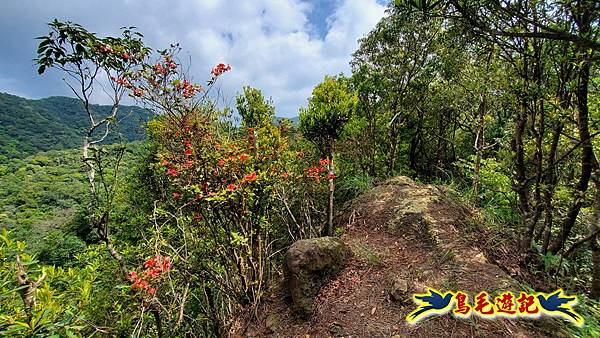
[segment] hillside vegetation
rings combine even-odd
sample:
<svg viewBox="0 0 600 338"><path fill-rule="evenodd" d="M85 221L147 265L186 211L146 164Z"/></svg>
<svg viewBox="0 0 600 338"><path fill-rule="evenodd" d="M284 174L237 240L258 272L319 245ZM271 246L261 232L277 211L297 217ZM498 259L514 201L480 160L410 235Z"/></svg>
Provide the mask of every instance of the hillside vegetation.
<svg viewBox="0 0 600 338"><path fill-rule="evenodd" d="M36 100L27 99L5 93L0 93L0 163L12 158L22 158L43 151L78 148L81 144L83 133L88 122L81 103L78 99L65 97L52 97ZM145 125L151 117L144 109L133 106L123 106L123 115L111 134L106 140L107 143L113 143L121 139L125 142L145 139ZM94 105L93 110L99 115L106 114L111 106Z"/></svg>

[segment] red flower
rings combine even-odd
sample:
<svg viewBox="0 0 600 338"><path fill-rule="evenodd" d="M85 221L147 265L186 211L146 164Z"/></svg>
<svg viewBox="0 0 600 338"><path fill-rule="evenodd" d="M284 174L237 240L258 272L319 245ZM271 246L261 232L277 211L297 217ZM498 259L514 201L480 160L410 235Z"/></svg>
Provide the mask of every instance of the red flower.
<svg viewBox="0 0 600 338"><path fill-rule="evenodd" d="M134 89L133 92L134 96L139 97L143 96L144 92L142 89L138 88Z"/></svg>
<svg viewBox="0 0 600 338"><path fill-rule="evenodd" d="M171 265L170 257L164 257L163 259L163 263L162 267L163 271L166 271L170 269Z"/></svg>
<svg viewBox="0 0 600 338"><path fill-rule="evenodd" d="M224 159L220 159L219 161L218 159L218 166L223 167L225 165L225 161Z"/></svg>
<svg viewBox="0 0 600 338"><path fill-rule="evenodd" d="M132 271L129 273L130 279L134 281L138 279L137 273L136 271Z"/></svg>
<svg viewBox="0 0 600 338"><path fill-rule="evenodd" d="M127 53L125 51L122 55L122 57L124 60L128 60L130 57L131 56Z"/></svg>
<svg viewBox="0 0 600 338"><path fill-rule="evenodd" d="M113 53L113 51L111 47L106 47L108 46L101 45L99 48L102 53L108 54Z"/></svg>
<svg viewBox="0 0 600 338"><path fill-rule="evenodd" d="M256 172L252 172L244 177L243 181L246 182L252 182L256 180L257 179L257 175Z"/></svg>
<svg viewBox="0 0 600 338"><path fill-rule="evenodd" d="M186 157L188 157L192 155L192 150L190 149L186 149L184 153Z"/></svg>
<svg viewBox="0 0 600 338"><path fill-rule="evenodd" d="M168 160L164 159L161 164L163 165L161 166L168 166L170 163Z"/></svg>
<svg viewBox="0 0 600 338"><path fill-rule="evenodd" d="M131 288L135 290L136 289L146 289L150 286L149 285L147 281L142 279L138 279L132 284Z"/></svg>
<svg viewBox="0 0 600 338"><path fill-rule="evenodd" d="M216 77L226 72L231 70L231 65L227 64L220 63L214 67L213 68L211 71L211 74L215 77Z"/></svg>
<svg viewBox="0 0 600 338"><path fill-rule="evenodd" d="M236 187L236 185L232 183L227 186L227 190L231 192L235 191Z"/></svg>
<svg viewBox="0 0 600 338"><path fill-rule="evenodd" d="M173 199L177 200L181 198L181 194L178 192L174 192L172 193Z"/></svg>
<svg viewBox="0 0 600 338"><path fill-rule="evenodd" d="M332 173L328 173L327 176L328 179L332 180L336 178L336 175Z"/></svg>
<svg viewBox="0 0 600 338"><path fill-rule="evenodd" d="M178 176L178 172L177 170L173 168L170 168L167 170L167 174L173 177L177 177Z"/></svg>
<svg viewBox="0 0 600 338"><path fill-rule="evenodd" d="M156 261L155 257L149 259L144 263L144 267L148 268L150 267L154 267L156 262Z"/></svg>
<svg viewBox="0 0 600 338"><path fill-rule="evenodd" d="M239 157L240 161L247 161L249 159L249 155L245 154L241 154Z"/></svg>
<svg viewBox="0 0 600 338"><path fill-rule="evenodd" d="M156 63L154 66L154 69L155 73L160 74L166 74L167 69L164 69L160 63Z"/></svg>
<svg viewBox="0 0 600 338"><path fill-rule="evenodd" d="M289 177L289 173L287 172L283 172L281 175L282 178L287 178Z"/></svg>
<svg viewBox="0 0 600 338"><path fill-rule="evenodd" d="M161 271L161 267L159 267L149 270L148 269L145 273L146 276L151 278L155 278L159 275Z"/></svg>
<svg viewBox="0 0 600 338"><path fill-rule="evenodd" d="M153 295L156 293L156 289L154 288L150 288L147 290L148 294Z"/></svg>
<svg viewBox="0 0 600 338"><path fill-rule="evenodd" d="M329 164L329 160L327 159L320 159L319 161L320 165L325 165Z"/></svg>

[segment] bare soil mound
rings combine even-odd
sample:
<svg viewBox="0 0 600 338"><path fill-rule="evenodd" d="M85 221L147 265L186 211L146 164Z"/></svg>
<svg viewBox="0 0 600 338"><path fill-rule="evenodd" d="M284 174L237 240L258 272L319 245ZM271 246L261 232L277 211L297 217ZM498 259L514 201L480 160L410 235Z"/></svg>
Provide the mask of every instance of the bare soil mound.
<svg viewBox="0 0 600 338"><path fill-rule="evenodd" d="M539 337L559 335L554 321L488 320L475 317L465 320L446 315L430 318L416 325L409 325L404 318L416 307L412 301L400 302L390 299L389 292L391 281L400 279L408 282L409 293L424 293L429 286L442 291L467 291L471 297L480 291L496 292L502 290L521 291L518 283L506 271L514 275L519 275L518 265L511 265L510 256L504 256L505 265L501 268L489 259L489 254L479 249L482 244L488 244L489 238L477 238L478 231L464 231L477 225L478 219L474 212L449 198L443 189L435 186L417 184L406 177L396 177L377 186L355 199L337 220L346 227L341 239L351 246L355 256L350 263L321 289L315 301L315 309L310 319L302 319L291 310L282 285L265 299L257 311L255 319L246 325L245 336L298 337L394 337ZM507 249L498 246L494 252L505 251L509 255Z"/></svg>

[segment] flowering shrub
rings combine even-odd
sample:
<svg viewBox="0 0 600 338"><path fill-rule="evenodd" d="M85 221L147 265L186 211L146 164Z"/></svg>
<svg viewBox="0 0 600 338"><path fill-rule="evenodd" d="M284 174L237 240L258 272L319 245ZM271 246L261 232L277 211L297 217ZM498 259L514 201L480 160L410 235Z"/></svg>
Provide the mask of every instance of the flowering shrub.
<svg viewBox="0 0 600 338"><path fill-rule="evenodd" d="M156 288L151 286L151 282L161 275L169 270L171 266L171 262L170 257L165 257L157 255L147 260L144 264L145 269L139 277L136 271L130 271L131 289L136 290L146 291L150 295L154 295L156 292Z"/></svg>
<svg viewBox="0 0 600 338"><path fill-rule="evenodd" d="M193 82L183 70L177 56L180 49L177 44L152 56L139 39L126 34L126 40L96 39L82 30L81 34L90 39L81 52L75 47L76 62L89 58L96 64L106 67L110 86L119 98L126 93L159 116L149 126L151 157L146 184L153 187L144 187L152 198L152 209L149 223L140 217L139 222L148 228L139 229L142 243L129 246L110 240L108 223L114 195L108 196L103 203L96 203L93 220L100 235L121 273L121 293L111 293L111 302L97 305L104 310L103 321L117 320L121 331L113 332L135 336L154 334L163 337L165 332L175 335L223 335L233 312L258 305L275 266L273 257L294 239L319 235L324 224L323 199L326 187L321 183L334 179L333 173L324 169L323 165L332 166L328 160L321 160L318 166L308 164L319 158L300 150L294 152L290 146L290 124L273 125L275 108L258 90L246 86L236 101L243 125L239 128L226 120L226 112L217 109L209 94L217 79L233 69L229 64L221 63L211 69L209 80L202 85ZM109 194L114 189L96 189L99 184L92 164L87 163L91 191ZM142 269L132 270L127 265L149 255L153 257L145 261ZM55 60L42 55L38 62L43 67L51 66ZM118 281L111 280L103 291L114 290ZM113 120L110 116L105 121L107 133Z"/></svg>

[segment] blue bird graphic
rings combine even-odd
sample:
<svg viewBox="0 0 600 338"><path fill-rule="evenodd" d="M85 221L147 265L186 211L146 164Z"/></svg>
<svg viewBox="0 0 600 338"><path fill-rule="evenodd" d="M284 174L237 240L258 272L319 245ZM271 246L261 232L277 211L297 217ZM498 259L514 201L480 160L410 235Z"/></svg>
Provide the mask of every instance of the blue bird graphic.
<svg viewBox="0 0 600 338"><path fill-rule="evenodd" d="M570 303L577 303L577 298L573 296L571 297L563 297L563 291L564 290L560 289L549 295L539 294L538 293L537 298L542 308L549 314L558 312L563 314L572 319L576 323L581 323L583 318L573 310Z"/></svg>
<svg viewBox="0 0 600 338"><path fill-rule="evenodd" d="M451 304L454 295L450 292L444 294L434 289L429 288L427 293L414 295L415 302L420 305L414 311L407 316L407 320L412 323L415 323L431 314L440 314L447 310Z"/></svg>

